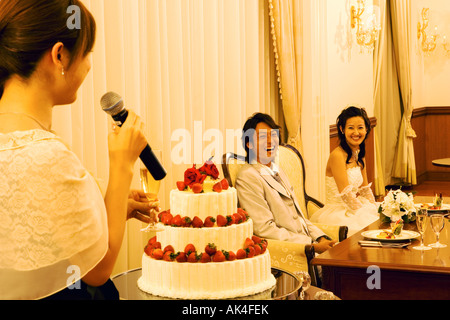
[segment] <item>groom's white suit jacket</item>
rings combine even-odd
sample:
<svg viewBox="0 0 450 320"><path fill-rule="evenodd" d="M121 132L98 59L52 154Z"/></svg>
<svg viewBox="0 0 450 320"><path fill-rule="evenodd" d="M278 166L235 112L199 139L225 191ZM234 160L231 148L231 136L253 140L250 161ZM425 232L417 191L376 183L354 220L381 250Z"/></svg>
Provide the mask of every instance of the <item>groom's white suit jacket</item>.
<svg viewBox="0 0 450 320"><path fill-rule="evenodd" d="M238 173L236 180L236 184L239 206L249 214L254 224L254 233L260 237L306 244L310 244L318 238L325 235L324 232L307 220L303 214L297 201L295 195L287 177L281 169L277 168L281 181L278 182L270 169L260 164L245 164Z"/></svg>

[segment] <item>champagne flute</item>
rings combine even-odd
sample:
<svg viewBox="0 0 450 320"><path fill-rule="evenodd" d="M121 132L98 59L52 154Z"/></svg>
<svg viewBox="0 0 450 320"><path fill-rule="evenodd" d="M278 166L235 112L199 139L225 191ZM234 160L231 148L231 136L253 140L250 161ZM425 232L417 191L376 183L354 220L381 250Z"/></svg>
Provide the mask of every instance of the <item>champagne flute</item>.
<svg viewBox="0 0 450 320"><path fill-rule="evenodd" d="M434 214L430 216L430 219L432 228L436 235L436 242L432 244L429 244L430 247L437 248L443 248L448 246L445 244L441 244L439 241L440 232L442 231L445 225L444 215L440 214Z"/></svg>
<svg viewBox="0 0 450 320"><path fill-rule="evenodd" d="M419 246L412 247L414 248L412 249L419 250L430 250L431 248L423 244L423 236L427 228L429 217L428 218L428 213L426 208L419 208L416 215L416 224L419 232L421 236L421 242Z"/></svg>
<svg viewBox="0 0 450 320"><path fill-rule="evenodd" d="M160 188L161 182L160 180L155 180L145 165L141 161L140 166L140 179L141 185L145 193L148 200L151 201L156 201L158 193ZM146 228L140 230L146 232L159 231L164 230L158 227L157 227L155 222L151 221ZM160 159L161 151L154 150L155 155Z"/></svg>
<svg viewBox="0 0 450 320"><path fill-rule="evenodd" d="M298 271L294 273L298 278L302 285L301 286L302 292L301 290L300 297L303 301L304 300L306 296L306 292L311 286L311 278L308 272L304 271Z"/></svg>

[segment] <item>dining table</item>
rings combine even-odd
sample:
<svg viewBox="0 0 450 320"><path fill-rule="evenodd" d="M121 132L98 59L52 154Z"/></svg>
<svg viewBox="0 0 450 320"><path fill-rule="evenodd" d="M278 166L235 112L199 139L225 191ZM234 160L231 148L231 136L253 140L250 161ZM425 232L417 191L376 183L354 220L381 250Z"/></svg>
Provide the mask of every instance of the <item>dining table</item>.
<svg viewBox="0 0 450 320"><path fill-rule="evenodd" d="M436 159L432 161L432 163L434 166L443 167L450 167L450 158L445 158L441 159Z"/></svg>
<svg viewBox="0 0 450 320"><path fill-rule="evenodd" d="M390 224L376 221L313 259L311 263L316 266L320 266L322 274L322 288L332 292L343 300L450 300L450 222L446 215L444 227L440 234L440 242L446 244L448 247L421 251L412 248L420 244L420 237L409 239L404 246L387 247L382 245L388 243L399 243L395 241L381 241L379 247L360 245L361 241L373 240L363 236L381 230L388 230ZM423 237L425 246L436 242L436 236L429 223ZM414 234L418 230L414 221L404 225L404 231Z"/></svg>

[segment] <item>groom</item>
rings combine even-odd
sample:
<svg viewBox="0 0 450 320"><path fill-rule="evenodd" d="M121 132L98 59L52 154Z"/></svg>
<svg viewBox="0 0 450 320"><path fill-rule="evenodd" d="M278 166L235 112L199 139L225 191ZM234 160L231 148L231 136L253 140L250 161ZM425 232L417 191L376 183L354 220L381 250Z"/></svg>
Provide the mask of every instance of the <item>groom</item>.
<svg viewBox="0 0 450 320"><path fill-rule="evenodd" d="M286 175L274 162L279 144L279 127L269 115L261 113L257 113L248 119L243 128L243 145L246 152L246 163L238 173L236 181L236 188L240 205L252 218L254 225L254 233L260 237L313 245L316 253L321 253L332 247L335 243L318 228L305 218L301 210L292 188Z"/></svg>

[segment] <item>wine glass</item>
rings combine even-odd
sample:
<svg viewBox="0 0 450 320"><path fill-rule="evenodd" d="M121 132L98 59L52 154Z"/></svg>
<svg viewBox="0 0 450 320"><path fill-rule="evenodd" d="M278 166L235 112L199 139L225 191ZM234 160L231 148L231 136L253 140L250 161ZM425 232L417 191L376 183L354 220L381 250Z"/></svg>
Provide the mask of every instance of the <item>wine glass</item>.
<svg viewBox="0 0 450 320"><path fill-rule="evenodd" d="M311 278L308 272L304 271L299 271L295 272L295 274L298 278L302 285L301 288L302 290L300 295L301 299L304 299L306 291L310 288L311 284Z"/></svg>
<svg viewBox="0 0 450 320"><path fill-rule="evenodd" d="M416 219L416 224L419 232L421 236L421 242L419 246L412 247L414 248L412 249L419 250L430 250L431 248L423 244L423 236L426 230L428 224L429 216L428 218L428 213L426 208L420 208L417 210Z"/></svg>
<svg viewBox="0 0 450 320"><path fill-rule="evenodd" d="M430 219L432 228L436 235L436 243L430 244L429 245L430 247L437 248L443 248L448 246L445 244L441 244L439 241L440 232L441 232L445 225L444 215L440 214L434 214L430 216Z"/></svg>
<svg viewBox="0 0 450 320"><path fill-rule="evenodd" d="M140 166L140 179L141 185L145 193L148 200L152 202L157 200L157 196L160 188L161 182L160 180L155 180L145 165L141 161ZM146 228L140 230L146 232L159 231L164 230L158 227L157 227L155 222L151 221ZM160 159L160 155L161 151L154 150L155 155Z"/></svg>

